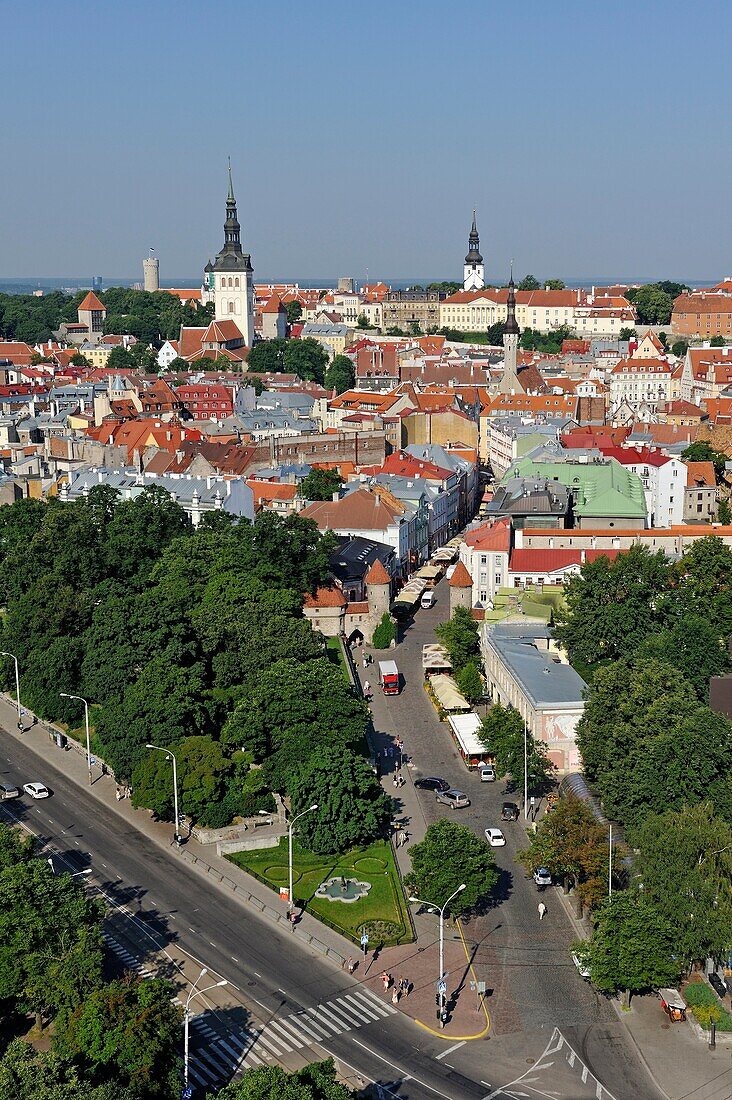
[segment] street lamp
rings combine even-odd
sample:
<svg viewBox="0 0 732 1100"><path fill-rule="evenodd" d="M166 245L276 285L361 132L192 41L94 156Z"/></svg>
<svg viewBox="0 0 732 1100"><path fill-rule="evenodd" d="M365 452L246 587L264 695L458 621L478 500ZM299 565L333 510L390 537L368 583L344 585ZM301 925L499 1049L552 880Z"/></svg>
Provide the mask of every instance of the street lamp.
<svg viewBox="0 0 732 1100"><path fill-rule="evenodd" d="M6 651L0 651L0 655L9 657L14 661L15 669L16 691L16 696L18 716L18 728L22 733L21 708L19 672L18 658L13 654Z"/></svg>
<svg viewBox="0 0 732 1100"><path fill-rule="evenodd" d="M178 832L179 821L178 798L177 769L177 763L175 755L170 749L157 746L147 743L146 748L152 750L160 751L166 754L166 758L172 760L173 770L174 802L174 813L175 817L174 832L174 840L177 844L180 838Z"/></svg>
<svg viewBox="0 0 732 1100"><path fill-rule="evenodd" d="M70 874L70 878L87 876L92 874L92 868L90 867ZM55 874L55 867L52 856L47 857L47 861L53 873Z"/></svg>
<svg viewBox="0 0 732 1100"><path fill-rule="evenodd" d="M409 901L429 906L439 912L439 976L438 980L439 1016L441 1028L444 1028L444 1001L446 990L444 979L444 918L445 912L451 901L460 893L466 889L466 884L461 884L446 900L442 907L437 906L436 903L424 901L414 896L410 896Z"/></svg>
<svg viewBox="0 0 732 1100"><path fill-rule="evenodd" d="M80 696L63 692L59 692L60 696L66 698L82 702L85 709L85 724L86 736L87 756L88 776L90 785L92 782L91 758L90 747L89 707L88 700Z"/></svg>
<svg viewBox="0 0 732 1100"><path fill-rule="evenodd" d="M318 809L318 804L314 804L297 814L289 823L288 832L289 843L288 848L289 882L288 901L288 916L293 908L293 828L296 822L303 816Z"/></svg>
<svg viewBox="0 0 732 1100"><path fill-rule="evenodd" d="M184 1083L186 1090L189 1082L189 1006L194 997L202 995L214 988L226 986L228 984L225 978L200 990L197 989L198 982L209 972L205 966L201 971L190 991L187 997L184 1009Z"/></svg>

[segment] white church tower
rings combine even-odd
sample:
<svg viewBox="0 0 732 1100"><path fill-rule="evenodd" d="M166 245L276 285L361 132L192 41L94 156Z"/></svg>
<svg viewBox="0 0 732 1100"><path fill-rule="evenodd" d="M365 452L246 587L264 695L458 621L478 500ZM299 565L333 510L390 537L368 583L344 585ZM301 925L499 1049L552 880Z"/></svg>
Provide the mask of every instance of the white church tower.
<svg viewBox="0 0 732 1100"><path fill-rule="evenodd" d="M469 236L469 249L465 258L464 269L464 280L463 284L464 290L470 291L483 289L485 284L483 258L479 250L479 237L476 224L476 213L474 209L472 227Z"/></svg>
<svg viewBox="0 0 732 1100"><path fill-rule="evenodd" d="M240 225L237 219L237 209L232 184L231 167L229 161L228 178L228 191L226 203L225 240L224 247L217 255L213 265L207 266L207 272L212 278L216 321L233 320L239 329L247 346L252 346L254 334L254 300L253 269L250 255L243 252L240 240Z"/></svg>

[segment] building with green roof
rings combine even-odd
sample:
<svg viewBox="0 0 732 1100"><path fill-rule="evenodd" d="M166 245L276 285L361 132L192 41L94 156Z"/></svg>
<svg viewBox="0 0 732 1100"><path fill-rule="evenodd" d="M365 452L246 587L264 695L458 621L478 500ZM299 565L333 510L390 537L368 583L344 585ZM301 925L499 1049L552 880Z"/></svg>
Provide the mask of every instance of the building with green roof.
<svg viewBox="0 0 732 1100"><path fill-rule="evenodd" d="M581 528L605 528L617 526L626 529L644 529L647 525L647 507L641 478L614 459L606 457L596 450L559 452L552 450L538 449L514 462L505 473L501 485L513 478L525 479L527 495L533 492L533 485L556 482L567 487L572 499L572 508L575 526Z"/></svg>

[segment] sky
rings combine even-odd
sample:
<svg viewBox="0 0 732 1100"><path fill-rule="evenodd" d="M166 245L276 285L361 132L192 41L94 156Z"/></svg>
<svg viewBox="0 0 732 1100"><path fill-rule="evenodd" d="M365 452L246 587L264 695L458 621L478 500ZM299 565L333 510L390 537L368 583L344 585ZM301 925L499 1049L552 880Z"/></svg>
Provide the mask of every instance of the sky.
<svg viewBox="0 0 732 1100"><path fill-rule="evenodd" d="M504 280L512 257L516 273L558 278L666 278L707 281L732 273L731 165L728 52L732 10L729 0L615 0L614 4L569 0L421 0L265 4L254 0L23 0L0 0L5 105L0 163L0 278L63 277L141 278L141 260L152 246L160 260L161 282L194 281L222 245L227 155L231 157L243 244L252 256L256 281L336 278L461 279L472 210L475 206L487 277Z"/></svg>

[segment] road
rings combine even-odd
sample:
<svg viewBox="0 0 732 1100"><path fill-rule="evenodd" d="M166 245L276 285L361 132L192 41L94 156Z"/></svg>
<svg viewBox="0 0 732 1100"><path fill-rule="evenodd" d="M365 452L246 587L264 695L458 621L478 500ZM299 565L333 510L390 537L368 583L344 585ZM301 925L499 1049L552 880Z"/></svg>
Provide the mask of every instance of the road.
<svg viewBox="0 0 732 1100"><path fill-rule="evenodd" d="M171 957L185 955L231 982L233 1000L224 1008L195 1017L192 1029L196 1057L194 1082L204 1088L219 1084L238 1069L275 1061L294 1069L305 1061L332 1056L353 1084L379 1083L385 1096L413 1100L442 1096L447 1100L550 1095L555 1100L621 1100L624 1096L654 1097L653 1091L599 1091L588 1058L571 1038L554 1031L491 1041L447 1045L418 1028L412 1021L378 1003L355 981L270 924L209 883L172 851L166 851L54 766L54 754L39 753L13 735L1 733L0 775L17 783L40 777L52 790L52 797L37 803L24 797L2 805L0 812L6 819L19 819L41 837L44 844L61 854L60 865L94 868L94 878L113 908L122 905L128 915L126 928L108 924L109 948L135 969L152 969L161 942Z"/></svg>
<svg viewBox="0 0 732 1100"><path fill-rule="evenodd" d="M418 610L395 654L404 679L404 689L398 697L385 697L376 691L372 709L377 736L400 736L414 766L409 769L411 780L426 775L439 775L471 797L471 807L453 811L436 802L433 792L417 791L423 820L410 823L413 836L418 839L425 825L447 815L472 828L481 839L487 826L501 827L507 839L505 847L492 849L501 875L493 906L484 914L466 925L478 980L485 980L490 991L486 1003L491 1015L491 1061L499 1051L517 1058L537 1057L536 1050L556 1028L563 1038L565 1054L570 1047L616 1096L658 1097L655 1089L611 1003L578 975L570 956L570 945L576 936L555 890L538 893L533 881L514 859L516 851L527 843L523 822L505 823L500 820L501 803L507 798L522 804L520 795L505 792L505 782L481 783L476 773L467 770L452 742L447 724L440 723L424 689L421 661L422 644L435 641L434 627L449 617L449 589L445 580L437 586L435 606ZM469 1066L473 1053L468 1045L453 1060L456 1066ZM540 923L537 908L540 899L549 907L546 917Z"/></svg>

